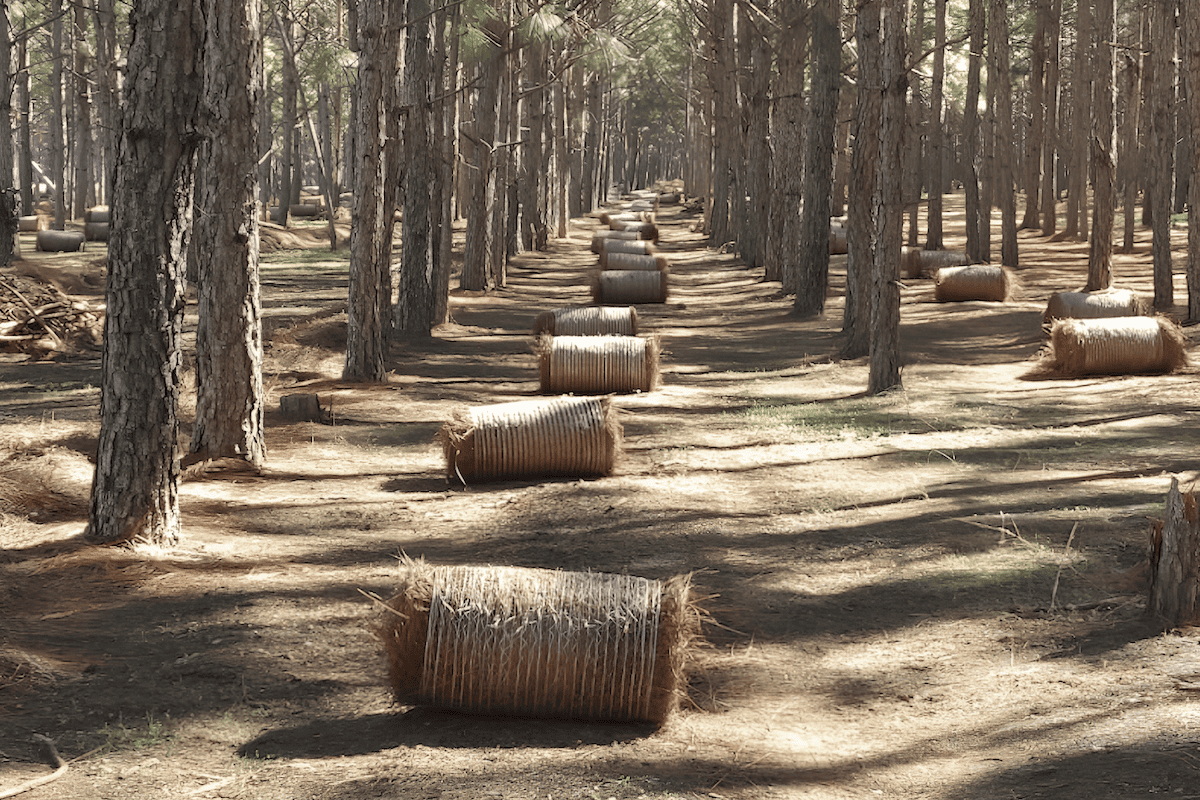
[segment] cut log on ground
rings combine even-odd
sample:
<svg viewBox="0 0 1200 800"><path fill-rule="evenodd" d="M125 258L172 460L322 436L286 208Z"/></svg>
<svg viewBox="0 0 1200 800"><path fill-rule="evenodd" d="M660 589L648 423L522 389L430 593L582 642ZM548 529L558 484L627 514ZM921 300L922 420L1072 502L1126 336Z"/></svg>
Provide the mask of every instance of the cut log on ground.
<svg viewBox="0 0 1200 800"><path fill-rule="evenodd" d="M1165 518L1154 523L1150 556L1150 582L1147 613L1166 630L1200 623L1200 522L1196 495L1191 492L1181 492L1177 478L1173 478L1167 495Z"/></svg>

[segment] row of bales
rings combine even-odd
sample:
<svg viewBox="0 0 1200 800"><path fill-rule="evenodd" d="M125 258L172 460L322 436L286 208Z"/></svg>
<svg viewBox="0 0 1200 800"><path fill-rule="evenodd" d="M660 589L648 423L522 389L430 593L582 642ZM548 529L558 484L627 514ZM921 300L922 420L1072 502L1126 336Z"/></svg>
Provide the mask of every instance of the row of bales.
<svg viewBox="0 0 1200 800"><path fill-rule="evenodd" d="M397 591L385 602L376 631L384 645L392 691L400 704L433 706L477 713L662 723L677 706L686 684L684 658L689 642L698 634L700 613L692 599L689 576L680 575L659 581L635 576L502 566L435 566L405 558ZM533 330L542 393L557 396L471 407L453 416L439 431L449 479L467 483L548 477L584 478L610 475L622 450L624 432L613 402L613 394L654 391L659 382L659 337L640 334L637 305L667 300L669 267L656 250L658 231L648 199L638 196L621 212L603 216L606 227L592 240L599 262L590 277L594 304L550 309L537 314Z"/></svg>
<svg viewBox="0 0 1200 800"><path fill-rule="evenodd" d="M18 233L34 233L35 249L40 252L77 252L85 250L87 241L107 242L109 237L110 214L108 205L98 205L84 211L82 229L76 228L61 230L51 229L52 219L49 214L43 213L20 216L18 220Z"/></svg>
<svg viewBox="0 0 1200 800"><path fill-rule="evenodd" d="M1041 360L1040 369L1048 374L1066 377L1099 374L1167 373L1186 367L1186 340L1179 325L1167 317L1155 314L1147 302L1130 289L1111 287L1095 291L1062 291L1051 294L1043 315L1042 327L1049 340L1048 348ZM908 279L932 278L937 302L984 301L1007 303L1020 291L1020 284L1011 268L990 264L970 264L965 252L949 250L931 251L905 247L902 254L902 270Z"/></svg>

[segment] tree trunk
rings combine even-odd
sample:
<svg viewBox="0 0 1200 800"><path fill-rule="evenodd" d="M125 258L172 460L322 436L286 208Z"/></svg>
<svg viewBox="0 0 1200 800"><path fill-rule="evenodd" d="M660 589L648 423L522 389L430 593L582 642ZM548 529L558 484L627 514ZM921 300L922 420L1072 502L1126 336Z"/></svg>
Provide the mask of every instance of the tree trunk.
<svg viewBox="0 0 1200 800"><path fill-rule="evenodd" d="M259 285L259 216L257 212L257 108L262 54L259 3L205 0L208 30L205 69L204 133L211 145L199 196L201 212L197 217L195 237L199 253L198 320L196 335L197 401L189 461L237 457L260 470L265 456L261 313Z"/></svg>
<svg viewBox="0 0 1200 800"><path fill-rule="evenodd" d="M927 115L917 60L924 53L925 11L925 0L908 0L912 5L911 32L908 36L908 86L911 96L911 103L907 110L907 128L905 135L906 148L903 164L903 192L904 212L908 219L906 245L912 247L918 247L919 235L918 227L920 199L922 191L924 145L925 136L924 125Z"/></svg>
<svg viewBox="0 0 1200 800"><path fill-rule="evenodd" d="M15 85L17 94L19 119L17 125L19 186L21 201L22 214L31 215L35 213L34 181L32 163L31 109L30 80L28 61L27 37L22 37L18 42L18 59L19 71Z"/></svg>
<svg viewBox="0 0 1200 800"><path fill-rule="evenodd" d="M880 0L865 0L856 16L856 39L859 56L858 60L856 125L852 163L854 178L849 184L847 237L848 243L846 294L842 329L845 339L841 353L843 358L852 359L867 356L871 348L871 318L873 282L876 248L872 196L876 186L879 155L879 121L881 116L880 31Z"/></svg>
<svg viewBox="0 0 1200 800"><path fill-rule="evenodd" d="M120 55L117 43L115 0L97 0L95 14L96 46L96 104L100 128L97 133L99 161L102 166L102 202L109 202L112 189L112 167L115 157L120 101L117 81Z"/></svg>
<svg viewBox="0 0 1200 800"><path fill-rule="evenodd" d="M1095 0L1094 87L1091 147L1092 169L1094 176L1092 233L1089 250L1088 277L1084 291L1096 291L1109 288L1112 281L1112 241L1116 202L1113 154L1114 112L1113 43L1116 39L1114 0Z"/></svg>
<svg viewBox="0 0 1200 800"><path fill-rule="evenodd" d="M435 208L440 208L440 198L434 193L438 155L432 130L433 71L432 42L433 9L430 0L407 0L407 20L399 112L403 126L402 144L405 164L403 194L402 242L398 301L394 311L395 333L408 337L428 338L435 323L434 277L438 271L437 260L439 253L433 222Z"/></svg>
<svg viewBox="0 0 1200 800"><path fill-rule="evenodd" d="M806 200L802 212L799 257L794 308L796 314L805 317L820 315L824 310L829 271L830 199L832 188L832 162L841 67L840 0L816 0L811 11L814 64L812 83L812 105L806 137L806 165L803 186L803 196Z"/></svg>
<svg viewBox="0 0 1200 800"><path fill-rule="evenodd" d="M184 271L192 212L195 154L201 137L195 125L202 96L204 18L198 3L175 0L144 0L132 8L130 24L132 33L127 62L129 74L139 77L127 85L117 162L110 231L99 436L87 534L89 541L112 544L142 540L157 545L173 545L180 536L178 485L180 470L176 451L179 428L177 405L182 358L180 348L185 300Z"/></svg>
<svg viewBox="0 0 1200 800"><path fill-rule="evenodd" d="M473 140L474 164L468 166L470 193L467 213L468 223L464 248L464 263L459 286L465 290L477 291L489 289L494 285L494 272L492 264L494 249L494 211L497 200L497 183L493 149L496 143L497 107L503 55L499 45L499 32L493 29L489 53L482 60L475 104Z"/></svg>
<svg viewBox="0 0 1200 800"><path fill-rule="evenodd" d="M994 196L1001 210L1001 264L1016 268L1019 264L1017 231L1014 163L1016 150L1013 120L1011 66L1008 17L1008 0L992 0L991 31L989 38L989 51L992 55L992 63L989 69L989 84L995 82L995 118L996 122Z"/></svg>
<svg viewBox="0 0 1200 800"><path fill-rule="evenodd" d="M906 71L905 22L904 18L905 0L883 0L880 5L880 64L882 103L879 121L879 158L873 198L875 249L872 287L871 332L867 394L874 395L901 387L899 326L900 312L899 270L903 230L901 185L899 177L903 168Z"/></svg>
<svg viewBox="0 0 1200 800"><path fill-rule="evenodd" d="M54 185L51 188L54 198L54 228L60 230L65 229L66 215L66 193L65 188L66 160L66 149L64 137L63 68L63 33L62 0L52 0L50 12L53 17L52 28L52 64L49 90L50 94L50 177Z"/></svg>
<svg viewBox="0 0 1200 800"><path fill-rule="evenodd" d="M1186 124L1194 130L1200 123L1200 10L1193 5L1183 5L1182 10L1182 57L1181 72L1188 82L1188 104L1184 109ZM1188 254L1186 275L1188 296L1187 307L1187 320L1200 322L1200 213L1188 213ZM1200 176L1196 175L1200 167L1200 160L1194 158L1189 167L1191 174L1189 185L1189 205L1191 209L1200 209Z"/></svg>
<svg viewBox="0 0 1200 800"><path fill-rule="evenodd" d="M990 261L988 237L984 235L986 227L990 225L990 211L982 202L979 183L980 163L980 126L978 113L981 63L985 39L985 0L970 0L969 11L970 44L969 48L967 90L964 108L964 136L966 236L966 253L968 260L974 263Z"/></svg>
<svg viewBox="0 0 1200 800"><path fill-rule="evenodd" d="M296 61L285 53L282 58L282 118L281 122L282 136L280 175L278 190L279 203L274 222L286 227L289 221L289 208L293 201L293 193L298 194L300 165L297 159L300 133L298 103L299 78ZM283 3L277 15L278 31L281 38L292 39L293 18L290 3Z"/></svg>
<svg viewBox="0 0 1200 800"><path fill-rule="evenodd" d="M89 66L87 36L87 12L83 3L74 7L74 58L73 81L75 101L74 187L73 209L75 218L81 218L93 199L91 160L92 145L91 102L88 82Z"/></svg>
<svg viewBox="0 0 1200 800"><path fill-rule="evenodd" d="M1025 229L1040 229L1040 200L1039 196L1045 119L1045 80L1046 46L1049 0L1033 0L1035 11L1035 26L1031 52L1031 66L1028 83L1029 88L1030 124L1025 149L1025 212L1019 227Z"/></svg>
<svg viewBox="0 0 1200 800"><path fill-rule="evenodd" d="M1195 624L1200 620L1200 520L1195 493L1181 491L1177 478L1173 477L1166 501L1165 516L1159 528L1156 524L1152 542L1150 560L1150 583L1147 607L1147 614L1165 629L1172 629Z"/></svg>
<svg viewBox="0 0 1200 800"><path fill-rule="evenodd" d="M1046 22L1046 54L1045 89L1043 95L1045 103L1045 115L1043 131L1041 205L1041 231L1044 237L1053 235L1057 228L1057 212L1056 155L1058 144L1058 137L1060 65L1060 26L1062 10L1062 0L1050 0L1046 10L1048 14Z"/></svg>
<svg viewBox="0 0 1200 800"><path fill-rule="evenodd" d="M11 264L17 244L19 205L18 201L19 191L13 186L14 164L13 139L10 126L8 135L0 136L0 268L6 268ZM12 120L11 66L12 62L11 29L8 3L0 9L0 120Z"/></svg>
<svg viewBox="0 0 1200 800"><path fill-rule="evenodd" d="M758 22L747 15L744 20L748 29L746 36L750 50L750 66L746 107L748 122L745 170L749 203L748 216L753 222L743 227L740 240L743 262L750 268L765 266L768 226L762 222L768 219L770 207L770 98L771 58L767 32Z"/></svg>
<svg viewBox="0 0 1200 800"><path fill-rule="evenodd" d="M1078 2L1077 7L1077 30L1072 104L1071 143L1069 150L1069 182L1066 220L1063 236L1076 238L1081 241L1086 241L1088 237L1087 195L1091 112L1092 76L1091 55L1093 46L1091 2Z"/></svg>
<svg viewBox="0 0 1200 800"><path fill-rule="evenodd" d="M435 49L438 53L437 84L439 91L439 98L433 109L440 129L439 143L440 153L438 188L440 208L437 214L438 254L435 280L435 301L434 326L449 321L449 286L453 241L453 190L458 151L457 101L459 68L459 35L457 27L461 6L455 5L441 13L435 26ZM451 36L448 55L446 40L447 35Z"/></svg>
<svg viewBox="0 0 1200 800"><path fill-rule="evenodd" d="M398 63L398 27L402 19L402 0L358 0L359 47L354 131L354 195L350 248L347 354L342 376L344 380L377 382L385 380L391 322L392 287L390 269L396 195L391 180L394 143L390 138L386 120L393 105L392 86Z"/></svg>
<svg viewBox="0 0 1200 800"><path fill-rule="evenodd" d="M929 157L929 177L927 219L927 234L925 250L941 250L943 246L943 186L945 182L943 167L943 121L946 32L946 0L935 0L935 42L934 63L931 84L930 113L928 131Z"/></svg>
<svg viewBox="0 0 1200 800"><path fill-rule="evenodd" d="M1129 253L1133 251L1135 235L1136 205L1140 156L1138 141L1139 118L1141 110L1139 83L1140 73L1138 61L1123 53L1122 94L1124 98L1124 114L1120 128L1117 182L1122 189L1123 229L1122 252Z"/></svg>
<svg viewBox="0 0 1200 800"><path fill-rule="evenodd" d="M1149 41L1154 43L1151 49L1152 72L1151 103L1151 138L1147 192L1151 196L1152 208L1154 309L1164 310L1173 307L1173 268L1170 244L1170 201L1172 189L1172 158L1174 151L1175 132L1173 122L1175 33L1174 20L1175 0L1150 0L1151 26Z"/></svg>
<svg viewBox="0 0 1200 800"><path fill-rule="evenodd" d="M770 205L768 223L769 235L765 279L782 281L784 292L795 291L800 243L800 211L802 204L803 157L804 85L807 33L807 4L800 0L781 0L778 9L780 28L776 45L779 62L779 73L771 122L772 165L771 174L773 200Z"/></svg>
<svg viewBox="0 0 1200 800"><path fill-rule="evenodd" d="M521 217L520 234L523 247L527 250L545 251L548 241L548 226L546 216L547 176L544 166L546 148L546 114L547 94L545 88L548 81L546 45L539 36L527 45L525 65L528 75L526 94L522 103L527 109L528 131L524 138L521 189Z"/></svg>
<svg viewBox="0 0 1200 800"><path fill-rule="evenodd" d="M712 203L709 222L709 244L719 247L736 239L731 224L733 213L731 208L733 185L731 166L736 154L735 147L739 138L735 129L738 122L734 117L736 87L732 30L733 6L732 0L710 0L708 17L711 40L711 48L708 77L713 96L713 171Z"/></svg>

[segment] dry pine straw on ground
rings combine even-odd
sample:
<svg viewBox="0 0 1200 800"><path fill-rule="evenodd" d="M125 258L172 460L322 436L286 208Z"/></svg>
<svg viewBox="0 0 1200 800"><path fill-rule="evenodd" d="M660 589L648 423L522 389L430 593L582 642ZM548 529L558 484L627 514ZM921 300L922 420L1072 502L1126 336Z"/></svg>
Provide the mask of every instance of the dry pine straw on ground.
<svg viewBox="0 0 1200 800"><path fill-rule="evenodd" d="M796 322L774 288L727 256L704 250L683 221L665 222L660 247L673 261L671 302L639 310L641 328L664 337L663 387L621 400L627 451L614 476L598 480L506 483L464 490L449 483L433 434L457 407L533 397L539 376L529 334L537 311L585 302L591 225L576 222L574 239L518 261L505 291L454 296L455 320L426 345L399 347L389 383L368 387L340 384L337 315L308 324L304 347L281 339L269 356L271 395L314 390L334 409L334 426L269 419L270 464L265 474L196 474L182 486L185 543L171 553L130 553L79 548L80 510L73 502L50 504L38 522L7 512L0 565L0 788L47 772L28 735L48 733L72 764L65 777L29 796L321 798L638 797L1080 797L1187 796L1197 777L1196 635L1160 635L1139 616L1147 517L1159 511L1169 472L1195 477L1195 374L1025 381L1041 345L1040 318L1050 292L1078 288L1086 246L1023 239L1022 298L1010 304L935 304L930 281L912 281L905 295L905 391L881 399L864 398L865 363L831 362L838 298L824 321ZM391 706L364 590L384 595L394 588L399 551L437 563L487 563L622 572L654 578L691 571L714 620L691 668L690 703L662 727L465 716ZM0 363L0 418L7 447L47 466L62 491L86 497L88 437L94 435L98 363L80 359L48 364ZM1145 291L1146 252L1116 260L1119 279Z"/></svg>

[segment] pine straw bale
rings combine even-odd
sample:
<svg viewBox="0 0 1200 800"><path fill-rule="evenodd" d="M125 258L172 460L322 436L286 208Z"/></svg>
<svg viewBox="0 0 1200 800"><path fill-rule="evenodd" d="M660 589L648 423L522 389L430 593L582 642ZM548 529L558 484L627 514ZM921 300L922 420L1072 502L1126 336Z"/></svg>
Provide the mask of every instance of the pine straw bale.
<svg viewBox="0 0 1200 800"><path fill-rule="evenodd" d="M660 347L657 337L611 336L554 336L542 335L536 346L541 377L540 388L543 393L605 394L609 393L648 392L657 387L659 380Z"/></svg>
<svg viewBox="0 0 1200 800"><path fill-rule="evenodd" d="M605 238L600 240L600 265L604 267L608 255L615 253L631 253L647 255L655 254L657 250L656 244L648 240L636 239L623 239Z"/></svg>
<svg viewBox="0 0 1200 800"><path fill-rule="evenodd" d="M622 223L629 222L639 222L644 221L641 216L630 211L624 211L615 213L605 212L601 212L598 216L599 221L612 229L617 229L618 226L613 226L614 222Z"/></svg>
<svg viewBox="0 0 1200 800"><path fill-rule="evenodd" d="M602 270L632 270L669 272L669 262L665 257L652 254L643 254L624 252L616 252L610 253L602 252L600 258L600 265Z"/></svg>
<svg viewBox="0 0 1200 800"><path fill-rule="evenodd" d="M111 221L110 216L110 207L107 205L98 205L85 210L83 217L84 223L108 223Z"/></svg>
<svg viewBox="0 0 1200 800"><path fill-rule="evenodd" d="M436 566L404 558L398 590L385 602L374 632L383 642L393 694L399 704L437 707L477 713L592 720L665 722L686 691L685 665L688 647L699 634L701 613L692 598L690 574L659 581L626 575L512 567Z"/></svg>
<svg viewBox="0 0 1200 800"><path fill-rule="evenodd" d="M623 432L616 410L608 397L562 397L553 399L520 401L471 408L445 423L438 434L446 460L448 477L457 475L464 484L493 480L541 477L587 477L606 476L612 473L620 451Z"/></svg>
<svg viewBox="0 0 1200 800"><path fill-rule="evenodd" d="M106 222L86 222L84 225L84 236L87 241L102 241L107 242L109 238L110 225Z"/></svg>
<svg viewBox="0 0 1200 800"><path fill-rule="evenodd" d="M665 303L669 294L669 273L662 270L601 270L594 278L592 288L593 299L600 304L619 305L645 303Z"/></svg>
<svg viewBox="0 0 1200 800"><path fill-rule="evenodd" d="M634 232L638 234L637 238L658 242L659 236L659 231L655 223L651 222L633 221L613 220L610 224L610 228L615 231L630 232Z"/></svg>
<svg viewBox="0 0 1200 800"><path fill-rule="evenodd" d="M1051 333L1051 350L1044 363L1045 368L1054 373L1066 376L1093 374L1154 373L1173 372L1187 366L1186 339L1178 325L1163 317L1131 316L1093 319L1063 319L1055 321Z"/></svg>
<svg viewBox="0 0 1200 800"><path fill-rule="evenodd" d="M33 232L49 229L49 218L41 215L28 215L19 217L18 222L18 228L19 232Z"/></svg>
<svg viewBox="0 0 1200 800"><path fill-rule="evenodd" d="M966 266L971 264L964 251L948 250L926 250L918 248L904 248L902 270L906 278L913 279L935 275L939 269L961 266Z"/></svg>
<svg viewBox="0 0 1200 800"><path fill-rule="evenodd" d="M848 242L846 229L838 226L831 226L829 240L829 251L831 255L840 255L848 253Z"/></svg>
<svg viewBox="0 0 1200 800"><path fill-rule="evenodd" d="M1050 325L1054 320L1068 318L1085 319L1136 316L1146 316L1152 313L1148 304L1130 289L1110 289L1093 292L1061 292L1051 295L1043 316L1043 325Z"/></svg>
<svg viewBox="0 0 1200 800"><path fill-rule="evenodd" d="M943 302L976 300L1004 302L1010 298L1016 286L1016 279L1010 269L994 265L946 266L937 270L934 277L936 300Z"/></svg>
<svg viewBox="0 0 1200 800"><path fill-rule="evenodd" d="M596 254L600 254L607 240L638 240L643 238L638 231L629 231L608 229L596 231L593 235L590 251Z"/></svg>
<svg viewBox="0 0 1200 800"><path fill-rule="evenodd" d="M614 306L587 306L585 307L560 308L540 313L536 318L533 332L535 336L543 334L574 336L605 336L609 335L632 336L637 334L638 318L636 309L631 306L620 307Z"/></svg>
<svg viewBox="0 0 1200 800"><path fill-rule="evenodd" d="M39 230L36 235L36 250L44 252L73 252L85 250L85 236L82 231L70 230Z"/></svg>

